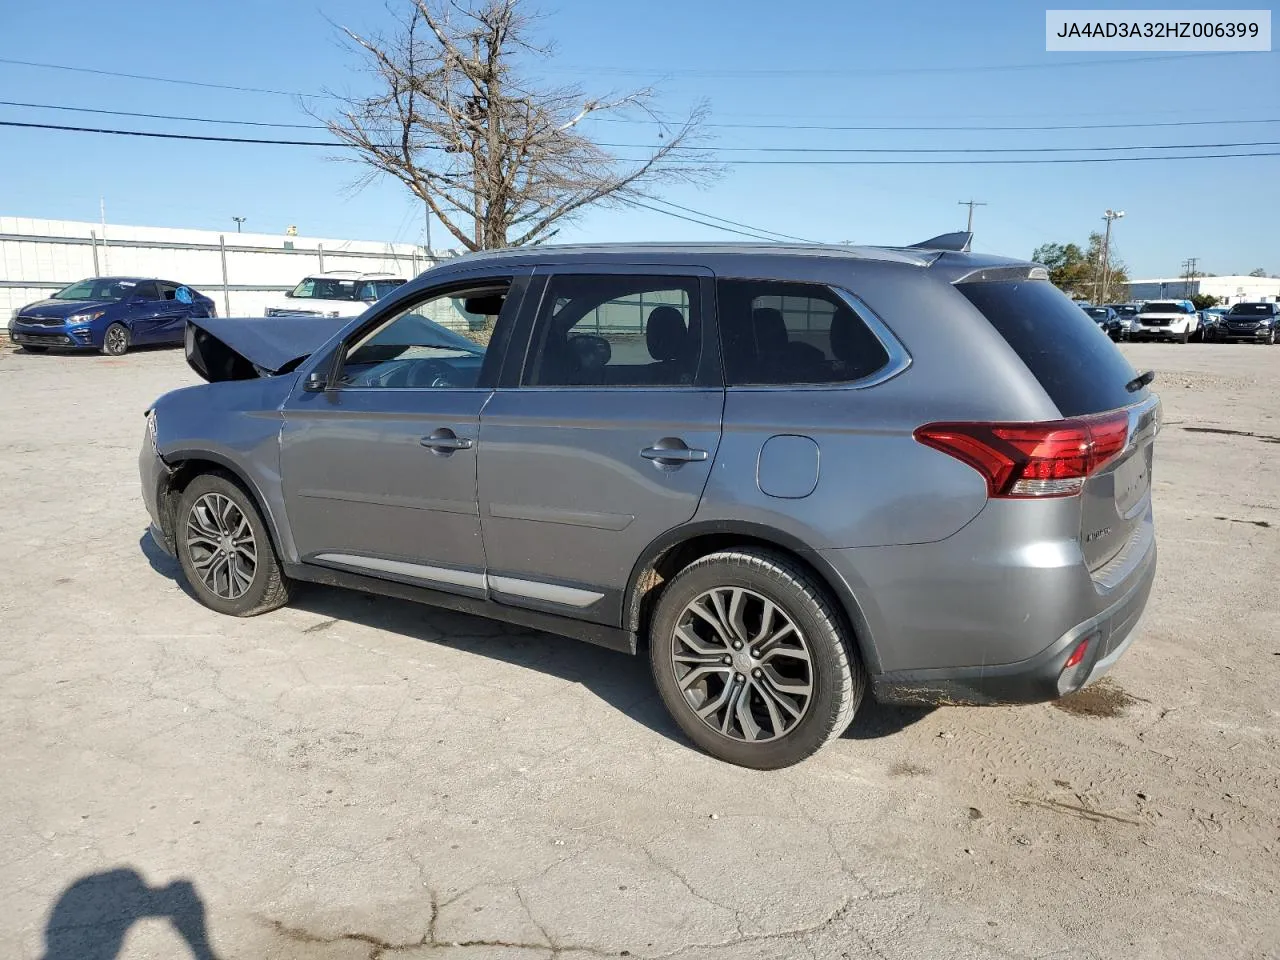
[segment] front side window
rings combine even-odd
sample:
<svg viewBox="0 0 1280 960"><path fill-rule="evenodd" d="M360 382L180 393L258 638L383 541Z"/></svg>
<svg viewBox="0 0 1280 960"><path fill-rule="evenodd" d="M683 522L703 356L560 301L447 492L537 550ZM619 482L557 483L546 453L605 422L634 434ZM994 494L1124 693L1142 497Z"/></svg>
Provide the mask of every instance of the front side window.
<svg viewBox="0 0 1280 960"><path fill-rule="evenodd" d="M384 388L466 388L477 386L495 325L506 301L510 281L487 281L485 285L428 297L406 307L358 337L347 349L339 379L341 387Z"/></svg>
<svg viewBox="0 0 1280 960"><path fill-rule="evenodd" d="M718 317L725 359L726 381L730 386L757 385L846 383L871 376L889 364L889 352L854 309L831 289L823 285L762 280L720 280L717 285Z"/></svg>
<svg viewBox="0 0 1280 960"><path fill-rule="evenodd" d="M356 300L357 281L353 279L325 277L311 277L303 280L291 291L291 297L297 299Z"/></svg>
<svg viewBox="0 0 1280 960"><path fill-rule="evenodd" d="M544 295L523 380L529 386L674 386L693 385L701 353L701 320L698 302L698 279L690 277L562 275L551 278Z"/></svg>

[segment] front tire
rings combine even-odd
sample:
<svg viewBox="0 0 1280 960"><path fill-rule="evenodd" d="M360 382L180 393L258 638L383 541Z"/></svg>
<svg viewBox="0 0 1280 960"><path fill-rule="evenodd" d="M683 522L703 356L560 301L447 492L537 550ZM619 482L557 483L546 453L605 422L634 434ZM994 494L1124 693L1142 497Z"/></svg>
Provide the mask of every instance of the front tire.
<svg viewBox="0 0 1280 960"><path fill-rule="evenodd" d="M217 612L240 617L254 616L283 606L289 600L289 582L284 576L265 524L253 500L240 485L223 475L205 474L195 478L184 491L179 501L174 532L179 561L188 582L200 601Z"/></svg>
<svg viewBox="0 0 1280 960"><path fill-rule="evenodd" d="M104 336L102 352L111 356L122 356L128 351L131 341L130 331L123 324L116 322L107 327Z"/></svg>
<svg viewBox="0 0 1280 960"><path fill-rule="evenodd" d="M754 769L777 769L801 762L847 728L863 696L866 677L841 614L815 577L786 556L767 550L745 548L713 553L686 566L665 586L650 624L650 658L656 686L672 717L693 742L716 758Z"/></svg>

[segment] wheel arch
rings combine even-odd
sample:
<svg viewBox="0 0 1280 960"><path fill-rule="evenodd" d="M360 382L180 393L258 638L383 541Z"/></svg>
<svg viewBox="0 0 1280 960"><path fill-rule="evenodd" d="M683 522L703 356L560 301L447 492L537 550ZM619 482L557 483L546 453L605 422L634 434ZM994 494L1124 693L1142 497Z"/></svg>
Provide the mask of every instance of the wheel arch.
<svg viewBox="0 0 1280 960"><path fill-rule="evenodd" d="M796 536L768 525L736 520L718 520L689 523L669 530L650 543L635 564L628 581L623 606L623 626L631 635L636 646L643 637L664 583L690 563L708 554L731 548L758 547L782 553L808 570L829 593L844 617L865 668L870 675L880 674L880 662L862 605L845 580L820 553L807 546Z"/></svg>
<svg viewBox="0 0 1280 960"><path fill-rule="evenodd" d="M182 493L196 477L207 474L224 474L242 488L250 498L263 520L277 554L282 560L286 557L280 531L263 493L247 472L229 457L216 451L200 450L177 450L165 454L163 458L170 471L166 483L158 493L163 533L172 540L175 536L177 503Z"/></svg>

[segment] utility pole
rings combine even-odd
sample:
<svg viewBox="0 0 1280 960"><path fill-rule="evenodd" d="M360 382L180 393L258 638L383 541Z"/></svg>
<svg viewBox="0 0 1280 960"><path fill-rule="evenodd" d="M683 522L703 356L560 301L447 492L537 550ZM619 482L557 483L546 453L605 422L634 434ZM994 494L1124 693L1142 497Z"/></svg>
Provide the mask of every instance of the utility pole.
<svg viewBox="0 0 1280 960"><path fill-rule="evenodd" d="M242 216L233 216L232 219L236 223L237 229L237 234L241 234L241 226L246 220L246 218Z"/></svg>
<svg viewBox="0 0 1280 960"><path fill-rule="evenodd" d="M971 199L967 201L959 201L957 205L963 205L968 207L967 227L966 231L972 233L973 227L974 207L981 206L989 205L985 202L981 202Z"/></svg>
<svg viewBox="0 0 1280 960"><path fill-rule="evenodd" d="M1110 273L1109 246L1113 221L1125 217L1125 212L1106 209L1103 218L1106 223L1106 227L1102 249L1102 282L1101 299L1105 300L1108 296Z"/></svg>
<svg viewBox="0 0 1280 960"><path fill-rule="evenodd" d="M100 196L100 216L102 235L102 250L104 271L109 274L110 273L109 260L109 256L107 248L107 232L105 212L105 198Z"/></svg>
<svg viewBox="0 0 1280 960"><path fill-rule="evenodd" d="M1184 297L1188 299L1192 296L1192 286L1195 282L1197 275L1198 258L1192 257L1183 261Z"/></svg>

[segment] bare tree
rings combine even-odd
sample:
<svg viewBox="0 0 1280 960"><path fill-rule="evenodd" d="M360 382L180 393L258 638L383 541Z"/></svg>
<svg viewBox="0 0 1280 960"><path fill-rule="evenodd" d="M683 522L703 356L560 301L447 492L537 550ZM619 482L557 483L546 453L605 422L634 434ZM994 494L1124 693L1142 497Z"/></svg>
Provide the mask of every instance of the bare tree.
<svg viewBox="0 0 1280 960"><path fill-rule="evenodd" d="M467 250L542 243L558 232L558 224L593 204L631 200L650 195L657 183L697 180L716 175L718 169L688 151L702 135L706 107L700 104L681 122L664 128L662 144L638 159L621 160L579 128L588 117L631 110L657 120L649 88L593 99L574 86L538 89L517 74L517 60L549 56L550 49L534 45L523 0L474 0L469 7L456 0L411 0L394 36L364 36L342 27L347 38L365 57L378 83L378 92L367 98L346 98L338 115L327 120L329 131L358 152L360 160L370 166L369 178L387 173L404 183Z"/></svg>

